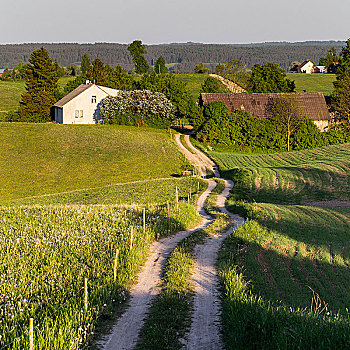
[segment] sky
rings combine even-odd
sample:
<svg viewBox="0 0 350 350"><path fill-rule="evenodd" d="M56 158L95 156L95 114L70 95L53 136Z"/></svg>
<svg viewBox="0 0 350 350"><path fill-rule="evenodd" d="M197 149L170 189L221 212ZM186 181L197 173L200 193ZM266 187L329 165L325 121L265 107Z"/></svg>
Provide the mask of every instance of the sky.
<svg viewBox="0 0 350 350"><path fill-rule="evenodd" d="M11 0L1 4L0 35L0 43L49 42L72 42L85 43L104 42L129 43L136 39L141 40L146 44L182 42L223 43L250 43L280 41L288 41L293 42L315 40L347 40L350 36L350 22L348 18L350 10L350 0L297 0L291 1L277 0L120 0Z"/></svg>

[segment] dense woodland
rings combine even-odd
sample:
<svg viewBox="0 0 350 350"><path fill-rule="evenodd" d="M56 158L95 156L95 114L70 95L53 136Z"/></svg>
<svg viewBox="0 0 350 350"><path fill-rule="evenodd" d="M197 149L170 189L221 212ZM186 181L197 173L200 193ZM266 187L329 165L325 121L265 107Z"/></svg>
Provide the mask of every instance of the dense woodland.
<svg viewBox="0 0 350 350"><path fill-rule="evenodd" d="M145 57L152 66L159 56L163 56L167 63L177 63L169 69L175 73L193 73L195 66L200 62L204 62L213 71L217 63L227 62L233 59L238 59L245 63L248 68L257 63L275 62L284 69L288 69L292 61L302 61L306 59L310 59L316 62L331 48L335 47L339 52L345 43L341 41L325 41L323 42L283 43L268 43L237 45L209 44L192 43L182 44L150 45L146 45L147 53ZM92 60L98 57L105 63L113 66L119 64L130 71L134 66L126 44L106 43L85 44L69 43L32 43L30 44L16 44L0 45L0 68L13 68L21 61L28 62L31 53L43 46L47 49L52 60L56 61L63 66L69 66L73 64L80 64L83 54L87 53Z"/></svg>

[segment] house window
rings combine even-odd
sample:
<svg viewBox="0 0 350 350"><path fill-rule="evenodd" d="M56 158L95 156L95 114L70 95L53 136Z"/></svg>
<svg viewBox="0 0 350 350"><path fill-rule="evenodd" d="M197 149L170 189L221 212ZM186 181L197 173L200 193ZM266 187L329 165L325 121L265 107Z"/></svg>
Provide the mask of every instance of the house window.
<svg viewBox="0 0 350 350"><path fill-rule="evenodd" d="M91 103L96 103L96 96L92 96L91 101Z"/></svg>

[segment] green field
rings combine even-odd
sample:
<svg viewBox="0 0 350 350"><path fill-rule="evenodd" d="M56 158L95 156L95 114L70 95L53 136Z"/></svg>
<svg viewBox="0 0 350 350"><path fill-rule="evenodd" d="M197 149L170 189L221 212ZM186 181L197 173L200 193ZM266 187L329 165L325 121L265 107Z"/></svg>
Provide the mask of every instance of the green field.
<svg viewBox="0 0 350 350"><path fill-rule="evenodd" d="M323 95L330 96L334 89L333 83L336 79L336 74L305 74L291 73L287 73L287 78L295 81L296 88L296 92L321 92L325 94Z"/></svg>
<svg viewBox="0 0 350 350"><path fill-rule="evenodd" d="M9 200L84 189L98 188L127 182L140 181L178 176L181 171L180 167L184 164L184 159L171 139L167 131L152 129L139 129L134 127L83 125L79 126L47 124L0 123L0 183L0 203Z"/></svg>
<svg viewBox="0 0 350 350"><path fill-rule="evenodd" d="M25 81L4 81L0 80L0 114L8 112L17 110L22 93L25 91ZM67 76L68 77L63 77L59 79L58 84L61 89L71 80L75 77Z"/></svg>
<svg viewBox="0 0 350 350"><path fill-rule="evenodd" d="M349 348L350 317L348 311L350 300L350 291L348 287L350 282L350 145L346 144L298 152L267 155L247 155L228 153L211 152L212 157L217 161L224 176L231 178L235 183L232 197L227 203L228 209L247 217L248 221L225 242L220 258L219 267L225 289L223 321L225 341L228 349L316 349ZM312 300L314 295L319 297L317 306Z"/></svg>
<svg viewBox="0 0 350 350"><path fill-rule="evenodd" d="M206 74L176 74L176 78L186 83L187 84L187 88L191 94L195 99L199 98L200 94L201 87L204 82L208 77L208 75Z"/></svg>

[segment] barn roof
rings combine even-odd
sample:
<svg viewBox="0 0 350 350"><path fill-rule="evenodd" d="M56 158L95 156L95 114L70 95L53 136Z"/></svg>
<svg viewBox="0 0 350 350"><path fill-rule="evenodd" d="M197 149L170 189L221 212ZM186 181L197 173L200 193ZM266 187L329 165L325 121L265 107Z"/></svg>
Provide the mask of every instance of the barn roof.
<svg viewBox="0 0 350 350"><path fill-rule="evenodd" d="M59 107L61 108L66 104L72 100L77 96L88 89L94 85L92 84L82 84L58 101L54 104L54 107Z"/></svg>
<svg viewBox="0 0 350 350"><path fill-rule="evenodd" d="M290 95L293 96L301 109L304 115L313 120L329 120L330 117L327 105L323 93L314 93L308 92L310 93L201 93L201 104L203 105L215 101L220 101L224 102L231 112L242 109L248 112L252 115L261 118L267 118L271 117L271 106L274 100L281 97Z"/></svg>

